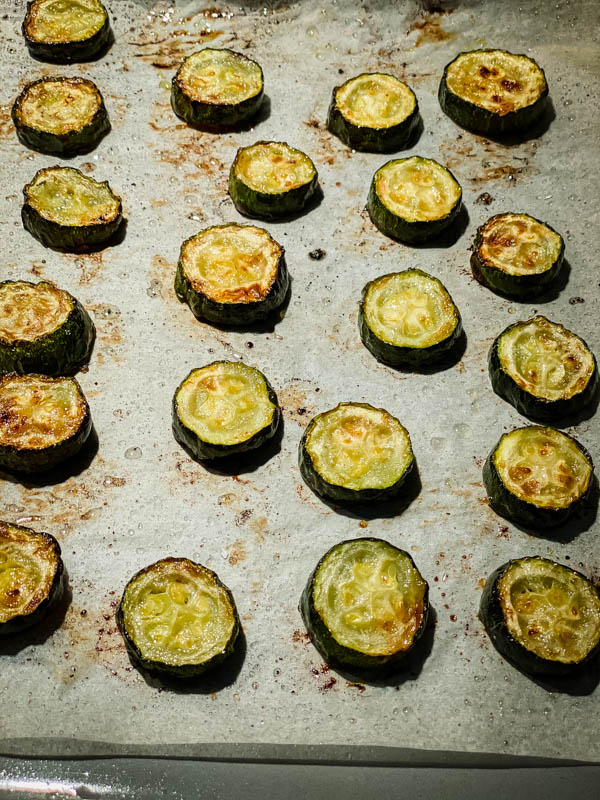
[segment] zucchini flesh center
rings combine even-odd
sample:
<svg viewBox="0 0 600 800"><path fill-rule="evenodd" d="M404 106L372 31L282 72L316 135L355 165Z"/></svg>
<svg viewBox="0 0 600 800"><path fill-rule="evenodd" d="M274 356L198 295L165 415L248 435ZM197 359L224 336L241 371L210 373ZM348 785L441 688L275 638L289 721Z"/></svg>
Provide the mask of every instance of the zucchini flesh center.
<svg viewBox="0 0 600 800"><path fill-rule="evenodd" d="M494 462L503 483L508 490L522 500L540 507L553 508L567 508L584 494L588 487L592 472L592 464L573 440L555 429L531 426L510 432L502 437L494 456Z"/></svg>
<svg viewBox="0 0 600 800"><path fill-rule="evenodd" d="M482 231L482 241L478 248L480 255L484 262L512 275L540 274L551 268L559 257L562 245L561 236L542 223L526 215L507 214L494 217L485 224Z"/></svg>
<svg viewBox="0 0 600 800"><path fill-rule="evenodd" d="M86 406L75 382L71 379L44 379L36 376L29 375L20 377L7 377L0 383L0 445L15 447L21 449L40 449L50 447L71 437L79 430L86 414Z"/></svg>
<svg viewBox="0 0 600 800"><path fill-rule="evenodd" d="M1 526L0 531L0 624L17 616L30 613L47 597L53 582L57 567L57 560L53 549L42 536L22 534L12 526Z"/></svg>
<svg viewBox="0 0 600 800"><path fill-rule="evenodd" d="M107 183L101 183L82 174L76 170L68 168L46 169L27 186L27 202L43 217L58 224L70 226L82 226L96 224L104 224L115 219L119 212L119 201L111 191Z"/></svg>
<svg viewBox="0 0 600 800"><path fill-rule="evenodd" d="M500 579L498 589L500 601L508 629L515 639L526 648L542 658L568 663L582 661L600 640L600 600L591 583L568 569L544 559L521 559L509 567Z"/></svg>
<svg viewBox="0 0 600 800"><path fill-rule="evenodd" d="M314 579L313 597L316 610L333 636L339 644L372 656L393 654L410 648L423 620L424 608L425 583L407 556L383 542L359 541L346 543L333 549L324 559Z"/></svg>
<svg viewBox="0 0 600 800"><path fill-rule="evenodd" d="M475 51L462 54L449 65L446 74L446 84L452 93L475 105L502 116L535 103L546 89L546 82L542 70L530 58L497 50L495 51Z"/></svg>
<svg viewBox="0 0 600 800"><path fill-rule="evenodd" d="M246 441L269 425L276 409L269 397L264 379L258 371L241 363L214 364L193 371L177 392L177 413L183 424L199 436L202 441L220 445L228 445Z"/></svg>
<svg viewBox="0 0 600 800"><path fill-rule="evenodd" d="M98 0L37 0L30 15L31 20L27 26L28 35L33 39L40 42L57 43L79 41L90 38L101 29L106 20L106 13L104 8Z"/></svg>
<svg viewBox="0 0 600 800"><path fill-rule="evenodd" d="M383 277L373 282L367 292L364 304L364 312L368 325L378 338L394 345L421 348L429 347L447 338L455 330L458 320L457 311L448 293L438 281L423 274L407 271L403 273Z"/></svg>
<svg viewBox="0 0 600 800"><path fill-rule="evenodd" d="M585 389L595 368L593 356L581 339L560 325L553 323L541 316L519 324L501 336L498 348L498 352L502 368L521 388L535 396L551 401L572 397Z"/></svg>
<svg viewBox="0 0 600 800"><path fill-rule="evenodd" d="M397 216L409 221L428 221L441 219L449 214L461 198L461 190L459 185L445 168L431 160L418 157L413 157L406 159L392 161L382 167L376 174L376 191L380 200L387 209Z"/></svg>
<svg viewBox="0 0 600 800"><path fill-rule="evenodd" d="M261 91L263 84L261 69L256 63L230 51L214 49L205 49L185 59L178 73L178 83L187 96L196 101L208 103L233 105L255 96Z"/></svg>
<svg viewBox="0 0 600 800"><path fill-rule="evenodd" d="M182 260L185 274L196 291L200 291L216 301L233 303L259 301L267 295L277 275L282 249L265 231L257 227L231 225L209 229L186 241L182 247Z"/></svg>
<svg viewBox="0 0 600 800"><path fill-rule="evenodd" d="M88 83L79 80L67 81L58 81L49 79L31 86L23 97L19 105L19 115L24 125L54 134L61 134L80 130L91 123L100 106L100 97L96 89Z"/></svg>
<svg viewBox="0 0 600 800"><path fill-rule="evenodd" d="M412 461L412 451L408 434L401 424L386 411L356 404L346 404L316 417L314 424L307 437L306 448L319 475L331 484L357 490L369 488L383 488L396 484Z"/></svg>
<svg viewBox="0 0 600 800"><path fill-rule="evenodd" d="M0 285L0 339L10 342L25 341L34 341L51 333L63 325L73 310L73 302L67 293L48 283L33 284L26 282L15 282Z"/></svg>
<svg viewBox="0 0 600 800"><path fill-rule="evenodd" d="M233 633L235 619L226 590L215 582L209 571L198 567L171 565L160 562L149 571L145 571L127 586L123 601L123 612L126 629L145 659L175 665L201 663L207 661L225 649Z"/></svg>
<svg viewBox="0 0 600 800"><path fill-rule="evenodd" d="M283 143L259 143L243 149L238 153L234 175L252 190L269 194L280 194L308 184L315 176L316 172L312 161L302 152Z"/></svg>
<svg viewBox="0 0 600 800"><path fill-rule="evenodd" d="M354 125L378 129L385 129L401 123L412 113L416 105L415 95L406 84L389 75L376 73L362 75L348 81L336 91L335 103L345 119Z"/></svg>

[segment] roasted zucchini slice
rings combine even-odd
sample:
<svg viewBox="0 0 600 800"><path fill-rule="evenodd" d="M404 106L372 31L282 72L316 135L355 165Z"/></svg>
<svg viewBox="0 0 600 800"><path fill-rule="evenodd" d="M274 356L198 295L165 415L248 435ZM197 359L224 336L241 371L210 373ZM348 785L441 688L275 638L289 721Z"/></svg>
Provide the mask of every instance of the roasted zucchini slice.
<svg viewBox="0 0 600 800"><path fill-rule="evenodd" d="M0 284L0 373L35 373L53 376L71 374L89 360L95 337L95 327L86 310L72 295L49 282L5 281Z"/></svg>
<svg viewBox="0 0 600 800"><path fill-rule="evenodd" d="M103 4L97 0L31 0L28 4L22 30L28 48L31 55L41 60L63 62L86 61L98 56L108 43L111 35L110 25L107 11Z"/></svg>
<svg viewBox="0 0 600 800"><path fill-rule="evenodd" d="M414 93L410 87L392 75L381 73L365 73L350 79L334 90L328 113L327 126L330 132L337 136L343 143L354 150L374 152L395 152L407 146L419 122L418 104Z"/></svg>
<svg viewBox="0 0 600 800"><path fill-rule="evenodd" d="M442 110L458 125L484 135L501 136L520 133L532 127L544 111L548 90L544 72L533 59L527 56L514 54L503 50L483 49L461 53L445 67L439 88L439 100Z"/></svg>
<svg viewBox="0 0 600 800"><path fill-rule="evenodd" d="M0 469L27 473L43 471L54 467L77 453L83 446L91 431L92 423L88 404L77 381L69 377L54 378L32 374L20 376L12 374L0 377Z"/></svg>
<svg viewBox="0 0 600 800"><path fill-rule="evenodd" d="M483 225L478 228L474 242L471 263L474 274L490 288L514 298L523 300L540 294L547 290L559 275L563 263L564 242L561 236L548 225L526 214L506 213L493 216Z"/></svg>
<svg viewBox="0 0 600 800"><path fill-rule="evenodd" d="M283 142L260 141L252 145L239 149L230 170L229 181L229 193L235 206L239 212L247 216L265 219L278 219L288 217L301 211L316 192L318 185L318 175L314 163L307 155Z"/></svg>
<svg viewBox="0 0 600 800"><path fill-rule="evenodd" d="M284 257L284 248L271 237L265 229L247 225L228 224L208 228L185 241L182 245L175 280L175 290L180 300L186 301L197 318L228 325L243 325L267 318L272 311L283 303L289 287L289 278Z"/></svg>
<svg viewBox="0 0 600 800"><path fill-rule="evenodd" d="M361 337L364 344L378 360L393 366L419 366L439 359L448 353L462 332L462 326L460 314L447 290L439 280L418 269L409 269L401 272L384 275L367 284L363 290L362 301L359 308L359 325Z"/></svg>
<svg viewBox="0 0 600 800"><path fill-rule="evenodd" d="M0 521L0 636L20 631L41 621L61 598L64 590L64 570L59 543L54 537L46 533L39 533L27 528Z"/></svg>
<svg viewBox="0 0 600 800"><path fill-rule="evenodd" d="M300 611L312 641L328 663L375 677L397 665L412 649L425 629L428 613L428 586L408 553L383 540L374 538L359 538L338 543L324 555L309 578L300 600Z"/></svg>
<svg viewBox="0 0 600 800"><path fill-rule="evenodd" d="M66 156L91 150L110 129L110 124L102 96L97 87L92 81L77 77L46 77L27 84L12 106L12 117L19 140L27 147L46 153Z"/></svg>
<svg viewBox="0 0 600 800"><path fill-rule="evenodd" d="M564 522L585 504L591 492L592 485L593 465L590 455L575 439L553 428L537 426L528 426L505 433L488 456L483 469L483 479L492 506L496 512L518 523L535 528L555 526Z"/></svg>
<svg viewBox="0 0 600 800"><path fill-rule="evenodd" d="M367 404L345 402L330 410L314 417L306 428L299 447L299 464L302 476L308 485L316 492L335 501L365 502L388 499L397 494L414 465L414 458L409 434L397 419L384 409L379 409Z"/></svg>
<svg viewBox="0 0 600 800"><path fill-rule="evenodd" d="M450 171L432 159L413 156L409 158L388 161L374 175L368 196L367 209L372 221L385 235L409 244L425 242L436 237L452 223L461 209L462 189Z"/></svg>
<svg viewBox="0 0 600 800"><path fill-rule="evenodd" d="M592 582L579 572L539 556L510 560L494 571L487 580L481 599L480 617L494 645L507 660L526 672L549 676L566 674L575 670L595 656L600 650L600 594Z"/></svg>
<svg viewBox="0 0 600 800"><path fill-rule="evenodd" d="M239 618L232 593L211 570L188 559L168 557L160 560L136 573L126 585L115 617L127 648L134 661L146 670L177 678L194 678L215 667L232 654L240 628Z"/></svg>
<svg viewBox="0 0 600 800"><path fill-rule="evenodd" d="M274 435L278 427L281 413L275 392L266 378L261 372L240 362L216 361L206 366L192 370L176 390L173 400L173 429L175 438L199 460L209 460L249 451L258 447Z"/></svg>
<svg viewBox="0 0 600 800"><path fill-rule="evenodd" d="M174 112L191 125L219 130L234 128L255 115L261 106L264 94L263 73L259 64L243 55L228 49L206 48L191 55L183 61L172 81L171 101Z"/></svg>
<svg viewBox="0 0 600 800"><path fill-rule="evenodd" d="M541 315L528 320L517 322L503 331L494 342L489 352L489 370L492 385L496 393L514 405L517 410L525 416L544 421L551 421L579 412L590 402L597 392L599 380L596 359L582 339L561 325L550 321Z"/></svg>
<svg viewBox="0 0 600 800"><path fill-rule="evenodd" d="M56 166L38 171L31 182L24 187L24 204L22 210L22 217L25 228L46 246L69 251L80 251L100 245L108 241L117 231L122 221L122 206L120 197L113 193L107 181L99 182L72 168Z"/></svg>

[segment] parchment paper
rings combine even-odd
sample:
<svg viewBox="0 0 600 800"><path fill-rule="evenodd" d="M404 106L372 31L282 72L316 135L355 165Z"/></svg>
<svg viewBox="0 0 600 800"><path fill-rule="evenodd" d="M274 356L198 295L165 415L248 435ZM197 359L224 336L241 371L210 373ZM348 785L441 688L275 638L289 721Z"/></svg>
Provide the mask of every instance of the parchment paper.
<svg viewBox="0 0 600 800"><path fill-rule="evenodd" d="M87 64L56 67L31 60L19 33L25 2L2 2L0 210L2 278L50 278L76 295L94 315L99 335L88 372L79 377L91 404L97 439L77 461L50 478L23 484L4 474L0 486L1 516L58 536L72 587L71 602L39 629L0 644L0 751L11 755L251 753L252 742L260 759L318 751L325 744L352 760L419 749L598 761L596 668L568 686L541 685L512 668L491 646L477 616L482 584L495 567L512 557L541 554L596 575L600 564L594 512L561 533L562 541L530 535L498 517L487 505L481 475L482 462L503 431L525 421L490 388L485 357L492 341L508 324L539 312L579 333L600 354L598 330L598 5L594 2L445 3L432 11L417 3L342 2L221 5L113 2L109 4L116 42L104 58ZM260 139L283 139L311 154L320 172L322 203L294 221L264 225L285 247L294 286L284 317L272 330L234 331L199 323L174 295L172 284L180 243L203 227L240 219L226 192L228 170L237 148ZM380 536L410 551L431 588L435 620L406 672L383 685L357 684L326 668L305 635L297 604L304 583L319 557L337 541L361 535ZM91 77L103 92L113 128L93 153L69 161L122 194L128 224L124 241L97 254L74 256L47 250L22 228L21 189L38 169L59 161L20 146L10 120L10 105L26 81L53 74ZM332 88L356 73L376 70L390 71L411 84L418 97L425 130L410 152L432 157L451 168L463 186L466 214L454 235L429 247L409 248L379 234L363 211L371 175L389 157L350 152L323 127ZM114 623L115 604L133 572L166 555L190 557L215 570L234 593L245 630L245 651L221 673L190 689L162 685L132 669ZM422 485L405 508L353 513L327 505L304 486L297 467L297 445L310 416L345 400L369 402L397 415L411 433ZM190 369L218 358L240 358L264 371L278 392L285 418L282 443L232 475L194 463L171 437L170 404L174 389ZM382 273L415 266L442 279L461 310L467 337L465 355L449 369L429 374L402 373L380 365L361 344L357 330L357 303L364 283ZM438 108L437 89L443 66L461 51L488 45L533 55L546 70L555 114L538 137L511 147L487 141L455 126ZM472 280L468 264L474 231L492 214L514 209L547 221L566 237L569 278L555 298L532 305L506 302ZM219 136L191 131L170 111L169 82L181 58L210 43L243 51L263 65L268 104L253 129ZM568 428L600 460L597 418ZM327 253L320 261L308 255L318 247Z"/></svg>

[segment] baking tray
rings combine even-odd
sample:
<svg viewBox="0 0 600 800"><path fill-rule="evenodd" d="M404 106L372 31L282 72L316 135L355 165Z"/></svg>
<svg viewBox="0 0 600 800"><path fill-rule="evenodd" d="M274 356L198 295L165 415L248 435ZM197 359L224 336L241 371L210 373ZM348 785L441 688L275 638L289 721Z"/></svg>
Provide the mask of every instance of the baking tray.
<svg viewBox="0 0 600 800"><path fill-rule="evenodd" d="M599 564L595 511L553 540L532 536L496 516L488 506L480 475L483 460L504 429L523 423L517 412L490 391L485 362L490 343L507 324L539 311L582 334L598 353L596 253L598 176L590 167L599 156L592 98L598 78L597 3L521 3L484 4L354 3L232 4L113 2L110 6L116 42L99 62L57 68L30 59L19 35L24 3L1 3L3 40L0 147L4 192L0 200L4 278L47 277L75 294L94 315L98 331L95 353L81 382L89 399L97 435L80 459L50 477L23 484L3 474L0 499L3 518L54 533L61 542L71 584L70 602L43 627L1 646L3 715L1 752L8 756L148 756L435 764L439 753L483 754L502 766L517 757L598 761L595 722L597 666L571 684L540 684L512 669L492 648L476 616L482 584L491 570L510 557L539 553L596 575ZM180 243L204 226L240 219L226 193L228 169L237 148L259 139L285 139L311 154L319 170L323 199L303 217L265 226L284 245L293 282L290 302L276 327L234 331L198 323L176 299L171 286ZM317 559L338 540L360 535L381 536L410 551L430 586L434 618L419 653L396 679L379 685L357 683L328 669L308 642L297 609L298 596ZM9 117L10 103L27 80L54 73L90 76L104 94L114 128L93 153L69 162L111 185L123 198L128 227L121 243L92 255L72 256L47 250L24 231L20 220L21 188L39 168L57 162L18 144ZM466 211L451 235L429 247L411 248L392 242L373 228L364 209L369 178L386 157L349 152L323 127L331 89L345 77L374 69L394 72L414 87L425 127L412 152L435 158L451 168L463 186ZM124 584L135 570L165 555L188 556L215 570L232 589L241 612L246 645L229 667L200 685L175 690L132 670L114 623L114 610ZM296 463L297 444L310 415L348 399L384 406L401 419L412 435L420 476L406 504L355 513L322 502L303 485ZM282 440L233 474L197 465L175 444L170 431L170 403L174 389L190 368L221 357L241 358L265 371L277 390L285 414ZM357 333L357 303L363 283L381 273L416 265L442 279L462 311L467 340L462 357L448 369L430 374L408 374L381 366L364 350ZM460 50L496 45L533 55L546 69L554 106L530 139L506 146L458 129L438 108L437 85L444 65ZM473 231L488 215L519 209L546 220L566 237L568 269L559 293L532 306L500 299L473 281L468 266ZM176 120L169 106L169 81L180 59L207 43L232 47L258 59L264 68L268 101L254 127L232 135L199 134ZM600 445L596 420L582 419L569 429L598 457ZM327 253L321 261L309 256L318 247Z"/></svg>

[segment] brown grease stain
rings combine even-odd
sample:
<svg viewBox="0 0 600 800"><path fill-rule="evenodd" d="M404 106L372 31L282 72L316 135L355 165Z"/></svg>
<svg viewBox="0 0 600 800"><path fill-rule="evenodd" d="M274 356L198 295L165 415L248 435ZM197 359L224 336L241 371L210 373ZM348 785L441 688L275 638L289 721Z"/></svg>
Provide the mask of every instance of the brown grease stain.
<svg viewBox="0 0 600 800"><path fill-rule="evenodd" d="M74 262L75 269L79 272L79 285L85 285L91 283L102 274L104 267L102 250L97 252L77 254L71 253L64 253L70 260Z"/></svg>
<svg viewBox="0 0 600 800"><path fill-rule="evenodd" d="M198 48L193 45L204 45L222 35L223 31L212 31L207 28L203 28L194 36L189 36L186 31L181 29L174 31L162 39L130 42L138 51L134 53L134 57L143 61L160 70L177 68L185 58Z"/></svg>
<svg viewBox="0 0 600 800"><path fill-rule="evenodd" d="M0 135L2 137L11 135L14 131L14 127L11 116L11 105L7 105L5 106L0 106Z"/></svg>
<svg viewBox="0 0 600 800"><path fill-rule="evenodd" d="M462 168L461 178L466 177L467 180L476 185L507 177L509 181L516 182L519 178L535 174L536 170L530 163L535 155L538 145L535 139L510 148L479 136L473 136L467 141L461 133L454 137L447 137L440 142L441 163L451 169ZM488 206L495 198L487 192L482 192L475 201ZM470 168L470 174L464 175L464 167Z"/></svg>
<svg viewBox="0 0 600 800"><path fill-rule="evenodd" d="M315 407L307 398L307 392L311 391L312 387L304 381L295 381L278 390L278 398L285 418L290 419L304 428L315 414Z"/></svg>
<svg viewBox="0 0 600 800"><path fill-rule="evenodd" d="M123 343L123 339L121 331L122 319L121 311L116 307L105 303L97 303L95 304L89 304L85 307L92 312L94 321L96 328L96 348L101 351L104 355L110 355L115 362L120 362L120 355L117 348Z"/></svg>
<svg viewBox="0 0 600 800"><path fill-rule="evenodd" d="M443 30L441 23L443 15L452 13L453 9L432 8L432 9L422 11L409 27L407 33L408 34L414 31L418 30L419 34L414 47L419 47L424 44L434 43L452 40L456 38L456 34Z"/></svg>
<svg viewBox="0 0 600 800"><path fill-rule="evenodd" d="M246 548L244 541L238 538L229 548L229 554L228 558L229 564L233 566L246 560L247 555Z"/></svg>
<svg viewBox="0 0 600 800"><path fill-rule="evenodd" d="M268 523L268 518L265 516L261 516L251 521L250 525L255 535L255 538L258 543L261 543L265 541L264 533L267 527Z"/></svg>

